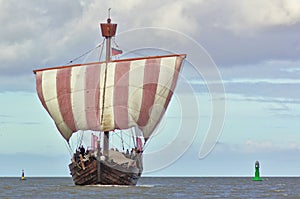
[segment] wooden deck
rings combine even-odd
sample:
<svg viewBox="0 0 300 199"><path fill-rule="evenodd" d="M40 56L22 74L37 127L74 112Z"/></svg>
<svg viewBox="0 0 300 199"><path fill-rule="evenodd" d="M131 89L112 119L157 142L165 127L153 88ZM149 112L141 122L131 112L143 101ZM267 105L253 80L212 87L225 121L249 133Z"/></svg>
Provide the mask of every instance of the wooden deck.
<svg viewBox="0 0 300 199"><path fill-rule="evenodd" d="M142 171L143 170L136 167L129 167L112 162L104 161L99 161L92 158L84 162L84 170L81 163L72 162L69 166L70 171L75 185L94 185L98 184L107 185L129 185L133 186L137 184L139 178L140 178ZM99 173L97 168L99 163L100 165ZM99 174L99 178L98 175Z"/></svg>

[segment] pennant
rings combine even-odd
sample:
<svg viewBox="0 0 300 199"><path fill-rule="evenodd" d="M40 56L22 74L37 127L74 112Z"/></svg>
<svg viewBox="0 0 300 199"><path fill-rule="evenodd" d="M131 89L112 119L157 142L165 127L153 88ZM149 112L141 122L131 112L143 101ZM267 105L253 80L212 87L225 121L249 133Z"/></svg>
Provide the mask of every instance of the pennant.
<svg viewBox="0 0 300 199"><path fill-rule="evenodd" d="M114 48L112 48L112 56L119 55L117 54L121 54L124 52L122 50Z"/></svg>
<svg viewBox="0 0 300 199"><path fill-rule="evenodd" d="M93 151L97 150L98 146L97 145L98 137L96 135L92 134L92 135L91 139L92 137L91 143L92 147L91 145L92 150L95 150Z"/></svg>
<svg viewBox="0 0 300 199"><path fill-rule="evenodd" d="M137 149L140 151L142 151L143 147L142 140L140 137L136 137Z"/></svg>

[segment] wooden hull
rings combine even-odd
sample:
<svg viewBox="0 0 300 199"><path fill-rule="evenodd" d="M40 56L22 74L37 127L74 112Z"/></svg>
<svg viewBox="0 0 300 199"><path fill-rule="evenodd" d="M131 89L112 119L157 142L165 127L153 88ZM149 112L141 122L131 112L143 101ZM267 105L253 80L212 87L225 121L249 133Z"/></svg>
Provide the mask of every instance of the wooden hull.
<svg viewBox="0 0 300 199"><path fill-rule="evenodd" d="M136 167L129 167L112 162L105 161L101 160L99 161L95 159L90 159L87 161L83 162L84 166L80 161L80 163L72 162L69 166L70 171L75 185L94 185L98 184L105 185L129 185L133 186L137 184L139 178L140 178L143 169L139 169Z"/></svg>

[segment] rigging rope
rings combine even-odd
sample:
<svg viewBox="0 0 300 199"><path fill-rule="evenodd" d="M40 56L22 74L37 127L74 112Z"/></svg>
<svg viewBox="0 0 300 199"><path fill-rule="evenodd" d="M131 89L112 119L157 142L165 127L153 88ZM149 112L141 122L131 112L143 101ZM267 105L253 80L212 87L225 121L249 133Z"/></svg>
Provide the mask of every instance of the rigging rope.
<svg viewBox="0 0 300 199"><path fill-rule="evenodd" d="M103 41L95 47L94 48L87 51L78 57L73 59L69 61L66 65L71 64L75 61L90 53L101 46L105 46L103 45L104 43L105 38L104 40L103 38ZM102 51L101 52L102 54Z"/></svg>
<svg viewBox="0 0 300 199"><path fill-rule="evenodd" d="M70 157L74 156L73 155L73 151L71 147L69 142L66 143L68 144L65 143L68 150L70 154Z"/></svg>
<svg viewBox="0 0 300 199"><path fill-rule="evenodd" d="M131 130L129 131L131 131L133 143L134 147L138 147L137 146L135 142L133 131L133 128L131 128Z"/></svg>
<svg viewBox="0 0 300 199"><path fill-rule="evenodd" d="M122 137L122 132L124 131L120 131L121 133L120 132L121 136L120 136L118 132L116 132L112 134L111 133L111 137L118 136L116 137L120 138L122 144L123 152L125 148L124 146L124 142L128 147L129 148L131 148L131 145L127 143L129 142L124 141L124 139ZM115 146L117 145L114 145L114 143L110 143L112 144Z"/></svg>
<svg viewBox="0 0 300 199"><path fill-rule="evenodd" d="M101 47L102 46L100 50L99 57L99 63L101 60L104 47L104 44L103 46L105 39L103 39L102 43Z"/></svg>
<svg viewBox="0 0 300 199"><path fill-rule="evenodd" d="M122 134L122 130L120 133L121 135L121 139L123 151L124 151L124 142Z"/></svg>
<svg viewBox="0 0 300 199"><path fill-rule="evenodd" d="M81 145L82 145L83 138L84 132L85 131L81 131L80 146Z"/></svg>
<svg viewBox="0 0 300 199"><path fill-rule="evenodd" d="M112 39L114 43L114 45L118 48L119 48L118 44L117 44L114 36L113 39Z"/></svg>

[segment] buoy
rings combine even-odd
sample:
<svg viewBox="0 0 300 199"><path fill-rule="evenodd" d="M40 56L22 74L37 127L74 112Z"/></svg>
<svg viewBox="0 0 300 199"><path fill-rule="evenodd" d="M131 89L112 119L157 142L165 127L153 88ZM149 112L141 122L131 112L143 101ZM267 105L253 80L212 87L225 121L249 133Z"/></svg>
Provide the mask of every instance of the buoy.
<svg viewBox="0 0 300 199"><path fill-rule="evenodd" d="M26 180L24 174L24 170L22 170L22 173L21 180Z"/></svg>
<svg viewBox="0 0 300 199"><path fill-rule="evenodd" d="M260 169L259 162L260 161L256 161L255 164L255 176L251 179L254 181L262 181L263 180L260 176L259 167Z"/></svg>

